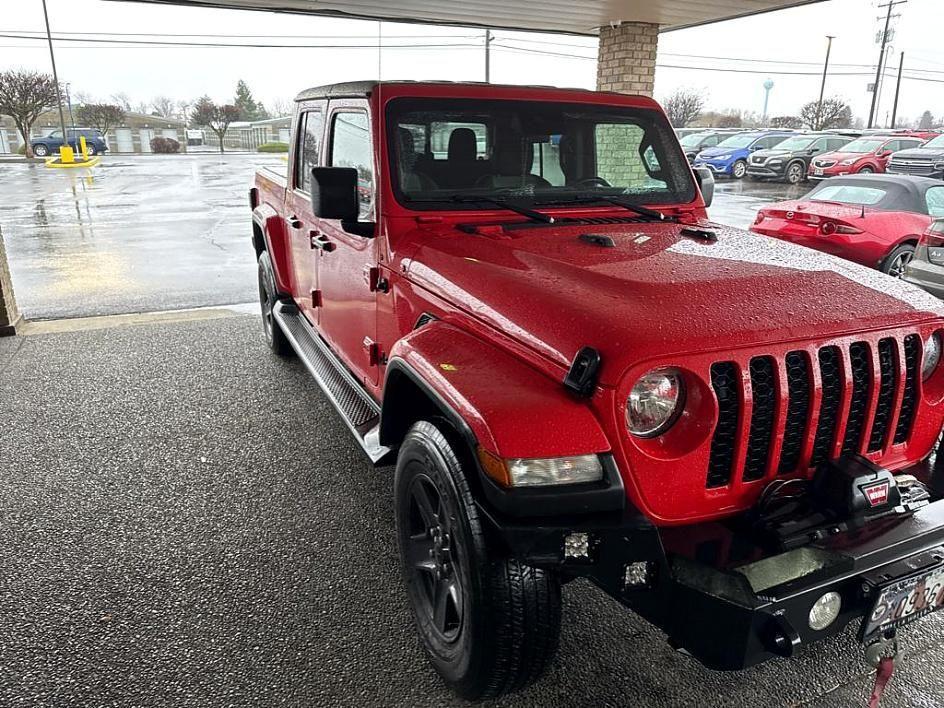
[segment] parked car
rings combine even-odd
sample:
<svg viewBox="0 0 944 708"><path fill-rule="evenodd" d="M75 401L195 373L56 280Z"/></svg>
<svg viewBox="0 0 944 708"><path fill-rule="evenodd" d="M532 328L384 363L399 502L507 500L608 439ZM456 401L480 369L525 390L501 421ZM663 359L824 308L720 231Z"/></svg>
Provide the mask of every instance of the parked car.
<svg viewBox="0 0 944 708"><path fill-rule="evenodd" d="M691 133L686 135L680 139L680 143L690 163L693 163L699 152L705 149L717 146L720 142L733 134L741 131L723 130L705 130L701 132Z"/></svg>
<svg viewBox="0 0 944 708"><path fill-rule="evenodd" d="M802 199L774 204L760 210L751 231L819 250L880 270L894 277L901 277L904 267L911 259L919 240L935 217L944 217L944 184L933 179L896 175L853 175L833 178L818 185Z"/></svg>
<svg viewBox="0 0 944 708"><path fill-rule="evenodd" d="M919 287L940 298L944 298L944 218L935 219L922 235L912 259L905 264L905 273L901 278Z"/></svg>
<svg viewBox="0 0 944 708"><path fill-rule="evenodd" d="M107 143L100 130L87 128L74 128L67 131L69 144L77 154L80 148L79 137L85 137L87 152L90 155L102 154L108 150ZM33 154L40 157L44 157L58 151L64 143L61 130L55 130L40 138L33 139L31 143Z"/></svg>
<svg viewBox="0 0 944 708"><path fill-rule="evenodd" d="M839 175L885 173L889 159L895 152L920 146L926 140L919 136L883 135L867 135L850 142L840 149L817 156L812 161L808 174L809 180L818 181Z"/></svg>
<svg viewBox="0 0 944 708"><path fill-rule="evenodd" d="M845 136L826 133L809 133L790 136L772 148L757 150L750 156L747 169L747 176L752 179L774 180L797 184L805 180L810 163L815 155L839 149L853 140L852 136Z"/></svg>
<svg viewBox="0 0 944 708"><path fill-rule="evenodd" d="M940 564L924 560L944 543L944 454L934 468L925 463L944 425L943 306L929 293L836 258L709 222L706 211L707 170L690 167L662 109L649 97L536 87L414 82L358 82L313 88L298 95L288 171L258 171L249 199L265 341L274 354L298 354L371 462L397 461L390 488L404 588L425 653L446 683L465 698L478 699L521 688L538 677L555 652L561 623L561 583L581 576L665 631L673 645L715 669L736 669L791 654L860 620L864 643L887 642L886 632L930 613L924 590L942 585ZM337 429L313 413L308 434L324 436ZM430 151L441 139L449 146L444 156ZM485 154L478 155L477 131L485 137ZM328 493L352 494L341 484Z"/></svg>
<svg viewBox="0 0 944 708"><path fill-rule="evenodd" d="M741 180L747 173L748 158L755 151L774 147L794 133L787 131L751 131L737 133L721 141L716 147L702 150L696 158L693 165L708 167L714 174Z"/></svg>
<svg viewBox="0 0 944 708"><path fill-rule="evenodd" d="M892 156L887 167L887 172L897 174L905 174L923 176L939 179L944 178L944 135L939 135L919 147L900 151Z"/></svg>

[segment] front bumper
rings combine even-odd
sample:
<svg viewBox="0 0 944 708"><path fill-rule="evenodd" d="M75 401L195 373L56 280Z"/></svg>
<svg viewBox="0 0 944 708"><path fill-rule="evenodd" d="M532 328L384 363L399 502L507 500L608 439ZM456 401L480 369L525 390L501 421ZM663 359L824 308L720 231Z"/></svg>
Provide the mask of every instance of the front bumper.
<svg viewBox="0 0 944 708"><path fill-rule="evenodd" d="M731 176L733 162L725 161L724 162L696 159L694 163L694 167L708 167L715 175Z"/></svg>
<svg viewBox="0 0 944 708"><path fill-rule="evenodd" d="M757 165L749 164L747 170L747 175L752 177L766 179L782 179L785 175L785 163L773 166L767 165Z"/></svg>
<svg viewBox="0 0 944 708"><path fill-rule="evenodd" d="M772 551L754 540L737 522L715 522L682 527L658 528L632 512L604 517L522 521L498 516L484 507L482 511L511 554L532 565L556 569L566 576L584 577L667 633L670 642L712 669L739 670L776 657L791 656L798 648L833 635L868 612L876 597L876 578L899 577L902 570L944 560L944 499L928 505L909 516L885 517L789 551ZM839 618L823 631L809 628L809 612L815 602L826 592L837 592L843 600ZM923 464L897 472L928 479L930 470ZM565 554L565 538L578 539Z"/></svg>

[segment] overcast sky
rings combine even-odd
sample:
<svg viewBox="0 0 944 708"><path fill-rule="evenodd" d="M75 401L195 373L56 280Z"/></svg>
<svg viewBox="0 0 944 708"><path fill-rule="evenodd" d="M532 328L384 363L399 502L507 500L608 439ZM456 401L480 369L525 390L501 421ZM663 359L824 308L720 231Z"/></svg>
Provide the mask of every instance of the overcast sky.
<svg viewBox="0 0 944 708"><path fill-rule="evenodd" d="M288 99L305 86L378 76L378 23L281 14L83 0L47 0L53 33L86 39L251 44L361 44L361 48L264 48L174 47L57 42L60 78L71 83L72 90L105 100L114 93L126 93L135 104L162 95L185 101L207 93L217 101L230 101L237 78L246 79L256 97L267 104ZM871 98L866 88L873 79L878 52L874 37L880 29L878 0L830 0L818 4L661 35L655 93L660 98L682 86L705 91L710 109L736 108L761 112L764 79L774 80L769 109L770 116L796 113L800 105L818 96L827 33L835 36L827 95L838 94L851 103L857 116L867 117ZM380 66L383 78L482 80L484 75L483 30L435 27L384 22ZM905 50L910 76L903 84L899 115L913 117L927 109L944 116L944 46L941 42L941 0L910 0L900 11L879 118L884 121L891 109L899 52ZM492 82L545 84L594 88L596 39L586 37L497 31L492 60ZM0 68L15 66L49 70L48 50L43 42L0 37ZM41 0L15 0L17 13L5 12L2 35L43 32Z"/></svg>

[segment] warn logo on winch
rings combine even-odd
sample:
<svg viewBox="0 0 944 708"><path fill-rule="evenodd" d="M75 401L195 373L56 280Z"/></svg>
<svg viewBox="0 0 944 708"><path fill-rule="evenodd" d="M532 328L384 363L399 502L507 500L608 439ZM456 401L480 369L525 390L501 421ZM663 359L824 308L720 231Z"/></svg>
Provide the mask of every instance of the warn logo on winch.
<svg viewBox="0 0 944 708"><path fill-rule="evenodd" d="M882 506L888 503L890 486L888 481L883 481L876 483L862 486L861 488L867 499L871 507L875 507Z"/></svg>

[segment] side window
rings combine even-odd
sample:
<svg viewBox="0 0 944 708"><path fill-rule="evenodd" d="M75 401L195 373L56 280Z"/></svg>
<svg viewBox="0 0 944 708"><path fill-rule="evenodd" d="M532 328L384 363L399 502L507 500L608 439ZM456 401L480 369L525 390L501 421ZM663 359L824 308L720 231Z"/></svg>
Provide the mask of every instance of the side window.
<svg viewBox="0 0 944 708"><path fill-rule="evenodd" d="M757 150L768 149L774 146L777 141L772 137L766 137L758 140L754 145Z"/></svg>
<svg viewBox="0 0 944 708"><path fill-rule="evenodd" d="M323 134L324 118L322 111L308 111L301 114L298 126L295 160L295 186L305 192L310 192L311 168L321 165L320 158L321 142Z"/></svg>
<svg viewBox="0 0 944 708"><path fill-rule="evenodd" d="M830 142L830 139L826 138L822 138L818 140L811 146L815 151L820 153L828 151Z"/></svg>
<svg viewBox="0 0 944 708"><path fill-rule="evenodd" d="M842 138L832 138L828 140L826 150L832 151L839 150L850 141L846 139Z"/></svg>
<svg viewBox="0 0 944 708"><path fill-rule="evenodd" d="M702 143L702 147L712 147L716 146L720 141L719 136L715 135L708 138Z"/></svg>
<svg viewBox="0 0 944 708"><path fill-rule="evenodd" d="M331 135L331 147L330 158L332 166L354 167L358 174L358 195L360 206L359 218L366 221L372 212L374 188L371 139L367 114L362 111L342 111L334 114Z"/></svg>
<svg viewBox="0 0 944 708"><path fill-rule="evenodd" d="M935 218L939 218L944 217L944 186L939 187L931 187L926 194L926 199L929 215Z"/></svg>
<svg viewBox="0 0 944 708"><path fill-rule="evenodd" d="M883 152L887 151L896 152L902 148L902 141L898 140L892 140L882 147L880 151Z"/></svg>

